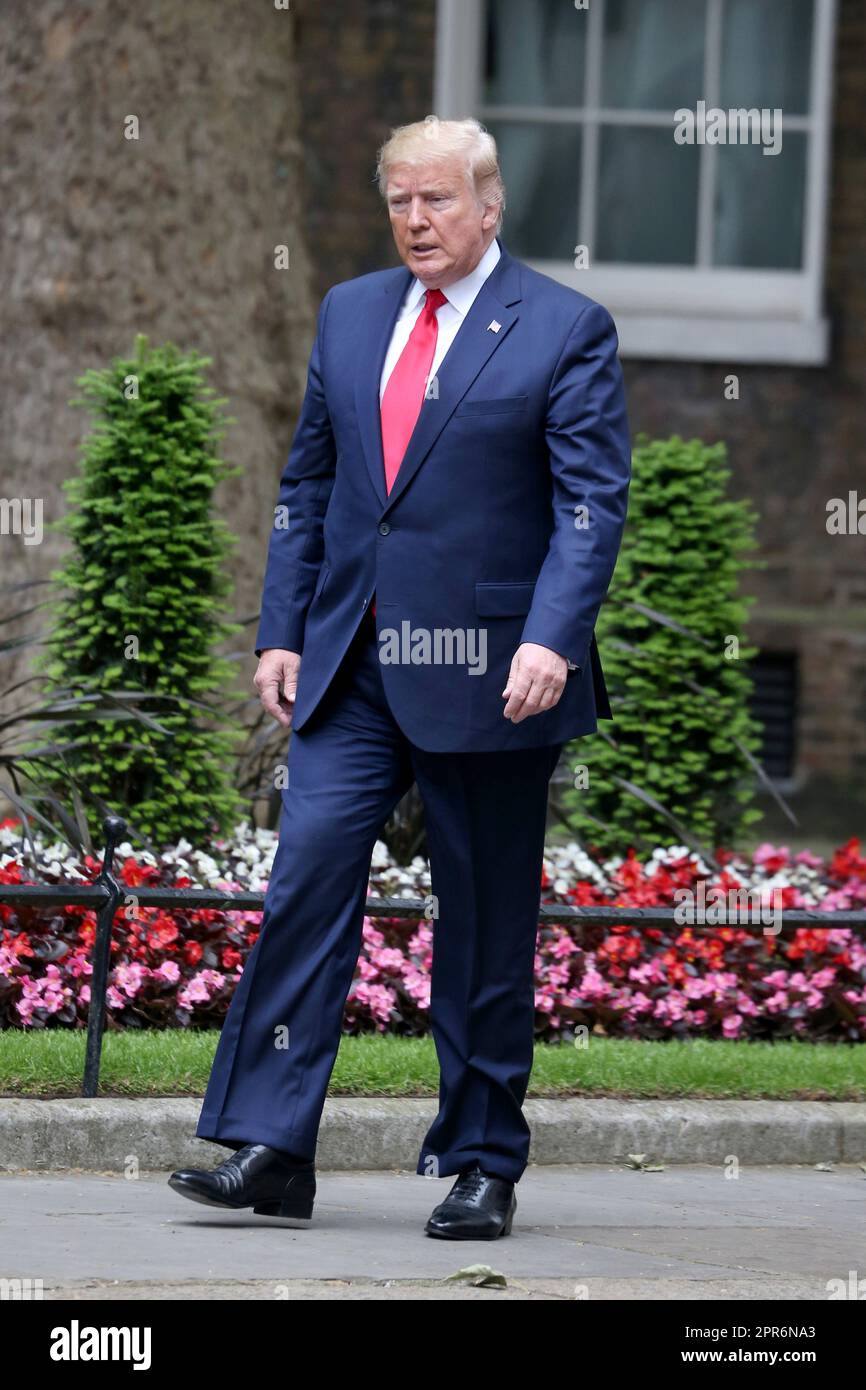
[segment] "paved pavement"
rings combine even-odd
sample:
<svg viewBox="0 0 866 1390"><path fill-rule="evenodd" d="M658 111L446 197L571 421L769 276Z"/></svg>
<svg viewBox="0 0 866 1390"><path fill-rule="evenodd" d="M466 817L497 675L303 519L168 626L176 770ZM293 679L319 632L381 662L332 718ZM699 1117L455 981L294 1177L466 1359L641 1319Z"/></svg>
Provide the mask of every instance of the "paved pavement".
<svg viewBox="0 0 866 1390"><path fill-rule="evenodd" d="M807 1167L741 1167L739 1178L726 1177L722 1166L677 1165L660 1172L639 1172L615 1164L530 1166L521 1180L513 1234L496 1242L446 1242L424 1236L423 1222L454 1180L427 1180L409 1172L323 1171L312 1226L300 1231L268 1218L221 1212L192 1204L166 1187L166 1173L147 1172L134 1179L91 1172L25 1172L0 1174L0 1276L42 1279L45 1299L479 1299L707 1299L712 1300L829 1299L828 1280L866 1279L866 1175L858 1166L840 1164L830 1173ZM473 1288L446 1282L448 1276L473 1263L487 1265L506 1276L507 1288Z"/></svg>

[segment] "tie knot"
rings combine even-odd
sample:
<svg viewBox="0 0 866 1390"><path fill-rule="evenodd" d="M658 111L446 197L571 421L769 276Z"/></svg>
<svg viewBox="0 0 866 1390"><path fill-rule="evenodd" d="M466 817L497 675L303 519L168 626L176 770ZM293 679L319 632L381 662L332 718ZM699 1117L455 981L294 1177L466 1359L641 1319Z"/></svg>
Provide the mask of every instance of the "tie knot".
<svg viewBox="0 0 866 1390"><path fill-rule="evenodd" d="M425 309L430 313L434 313L439 307L447 302L446 297L441 290L437 289L427 290L426 295Z"/></svg>

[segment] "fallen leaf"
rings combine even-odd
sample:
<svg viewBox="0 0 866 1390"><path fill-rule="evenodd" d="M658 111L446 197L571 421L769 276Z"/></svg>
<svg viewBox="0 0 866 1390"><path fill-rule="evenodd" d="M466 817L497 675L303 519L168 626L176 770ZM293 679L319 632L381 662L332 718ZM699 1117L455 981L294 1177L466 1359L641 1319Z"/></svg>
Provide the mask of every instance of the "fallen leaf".
<svg viewBox="0 0 866 1390"><path fill-rule="evenodd" d="M503 1274L486 1265L477 1264L466 1267L451 1275L445 1277L444 1282L464 1282L476 1287L507 1287L507 1280Z"/></svg>

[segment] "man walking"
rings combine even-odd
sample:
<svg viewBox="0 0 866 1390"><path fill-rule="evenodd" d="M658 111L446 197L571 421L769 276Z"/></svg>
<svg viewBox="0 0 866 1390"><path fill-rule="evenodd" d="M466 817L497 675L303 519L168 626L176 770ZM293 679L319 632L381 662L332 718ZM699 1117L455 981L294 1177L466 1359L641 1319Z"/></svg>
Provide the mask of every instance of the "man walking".
<svg viewBox="0 0 866 1390"><path fill-rule="evenodd" d="M282 478L265 574L256 681L264 706L292 734L278 845L259 938L249 956L223 1027L196 1134L236 1151L213 1171L186 1169L171 1175L172 1188L199 1202L307 1222L312 1214L317 1133L359 949L372 850L388 816L414 782L424 803L434 900L431 1024L441 1070L439 1112L422 1145L417 1173L457 1179L424 1228L433 1237L485 1240L509 1233L530 1142L522 1107L533 1059L534 967L548 783L564 744L612 717L594 637L597 615L612 576L626 516L631 454L615 328L606 309L514 259L499 238L505 199L494 140L477 122L428 120L398 128L379 152L379 183L403 266L335 285L321 303L301 416Z"/></svg>

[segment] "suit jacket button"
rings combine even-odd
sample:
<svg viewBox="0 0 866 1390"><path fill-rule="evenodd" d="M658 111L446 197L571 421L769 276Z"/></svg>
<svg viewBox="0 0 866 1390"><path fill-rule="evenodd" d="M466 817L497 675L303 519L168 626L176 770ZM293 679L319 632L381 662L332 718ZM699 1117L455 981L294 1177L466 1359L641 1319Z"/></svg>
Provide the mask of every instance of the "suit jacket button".
<svg viewBox="0 0 866 1390"><path fill-rule="evenodd" d="M378 527L378 531L380 535L387 536L390 532L391 528L389 523L385 522L381 522Z"/></svg>

